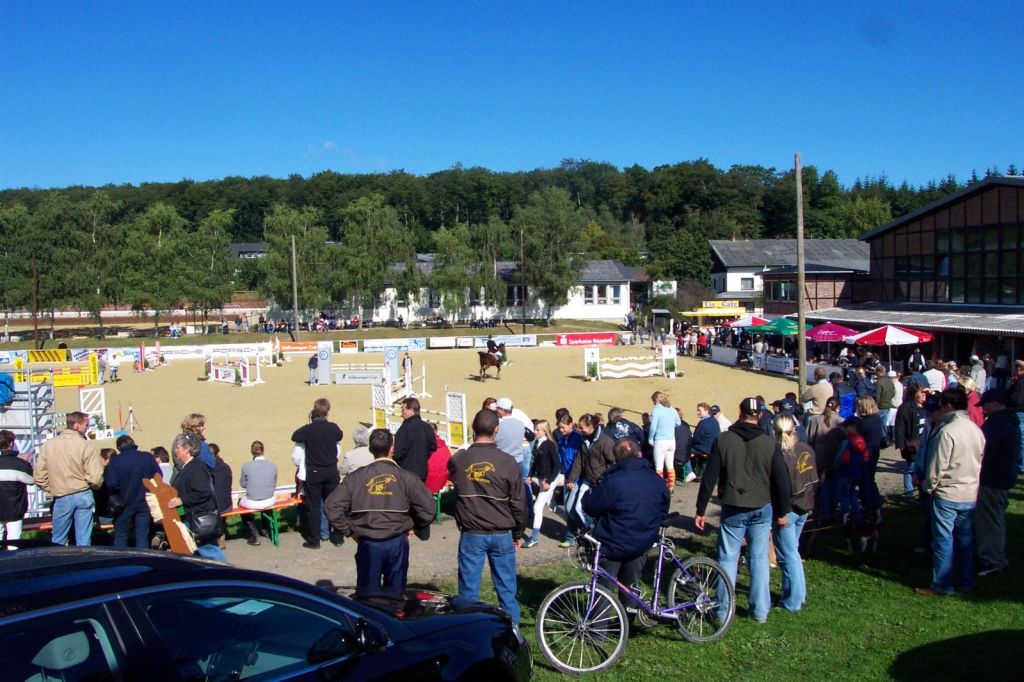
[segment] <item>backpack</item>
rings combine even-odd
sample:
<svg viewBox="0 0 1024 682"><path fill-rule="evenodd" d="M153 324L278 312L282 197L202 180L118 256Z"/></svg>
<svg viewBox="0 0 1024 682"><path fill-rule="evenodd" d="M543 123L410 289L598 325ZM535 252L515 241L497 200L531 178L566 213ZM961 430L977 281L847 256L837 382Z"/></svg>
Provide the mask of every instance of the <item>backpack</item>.
<svg viewBox="0 0 1024 682"><path fill-rule="evenodd" d="M841 385L846 387L845 391L836 396L839 402L839 414L844 420L853 417L855 413L855 405L857 396L856 392L846 385Z"/></svg>

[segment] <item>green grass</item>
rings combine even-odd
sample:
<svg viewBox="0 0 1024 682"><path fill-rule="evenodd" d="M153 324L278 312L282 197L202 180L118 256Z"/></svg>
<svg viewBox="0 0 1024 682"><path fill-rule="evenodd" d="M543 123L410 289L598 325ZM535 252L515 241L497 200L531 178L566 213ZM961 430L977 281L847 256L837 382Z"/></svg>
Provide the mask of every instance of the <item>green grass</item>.
<svg viewBox="0 0 1024 682"><path fill-rule="evenodd" d="M1011 490L1008 514L1010 572L978 580L974 593L949 597L920 597L912 589L930 583L931 562L914 554L922 522L917 501L891 500L886 509L878 552L872 555L852 555L838 531L823 531L816 539L805 564L808 586L808 603L799 614L773 609L766 625L757 625L745 614L748 574L741 568L738 590L738 612L731 631L719 642L699 646L685 642L673 626L663 625L631 637L623 657L611 671L591 677L596 680L810 680L827 678L845 680L1020 680L1024 660L1024 485ZM533 643L537 680L561 679L541 655L534 642L535 612L547 592L561 583L582 578L584 574L565 563L522 572L518 583L523 612L523 630ZM673 531L679 547L714 556L714 538L696 538L682 531ZM772 594L777 598L781 573L772 569ZM496 604L495 596L488 588L482 598ZM455 591L454 583L443 583L440 589Z"/></svg>

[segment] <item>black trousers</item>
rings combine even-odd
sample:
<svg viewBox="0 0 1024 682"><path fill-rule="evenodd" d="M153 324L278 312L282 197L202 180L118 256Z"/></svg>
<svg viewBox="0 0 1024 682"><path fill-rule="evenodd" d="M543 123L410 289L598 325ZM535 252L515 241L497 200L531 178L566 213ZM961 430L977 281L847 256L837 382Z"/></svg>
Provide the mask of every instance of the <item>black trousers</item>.
<svg viewBox="0 0 1024 682"><path fill-rule="evenodd" d="M317 469L307 470L307 478L304 484L304 491L306 499L307 512L306 519L306 532L308 541L316 543L320 542L321 516L321 510L323 506L323 502L338 486L340 482L340 475L336 467L332 469Z"/></svg>
<svg viewBox="0 0 1024 682"><path fill-rule="evenodd" d="M628 587L640 583L642 578L642 573L646 558L646 553L633 558L624 560L614 560L602 556L600 566L611 575L617 577L620 582ZM623 595L620 598L624 606L636 606L632 600ZM616 589L615 585L606 579L602 579L602 583L610 589Z"/></svg>
<svg viewBox="0 0 1024 682"><path fill-rule="evenodd" d="M361 539L358 543L355 559L357 574L357 591L366 596L385 596L398 599L405 595L409 560L409 545L407 535L403 533L392 538L381 540Z"/></svg>

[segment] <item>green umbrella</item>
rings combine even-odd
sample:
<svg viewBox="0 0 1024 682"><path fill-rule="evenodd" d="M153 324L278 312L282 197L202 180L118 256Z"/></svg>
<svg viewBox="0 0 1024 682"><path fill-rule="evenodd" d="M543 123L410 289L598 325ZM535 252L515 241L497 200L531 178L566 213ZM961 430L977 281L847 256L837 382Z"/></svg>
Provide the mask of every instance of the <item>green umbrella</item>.
<svg viewBox="0 0 1024 682"><path fill-rule="evenodd" d="M769 323L748 328L748 332L756 334L791 336L796 336L798 328L798 323L790 318L779 318ZM805 329L810 329L812 325L805 325Z"/></svg>

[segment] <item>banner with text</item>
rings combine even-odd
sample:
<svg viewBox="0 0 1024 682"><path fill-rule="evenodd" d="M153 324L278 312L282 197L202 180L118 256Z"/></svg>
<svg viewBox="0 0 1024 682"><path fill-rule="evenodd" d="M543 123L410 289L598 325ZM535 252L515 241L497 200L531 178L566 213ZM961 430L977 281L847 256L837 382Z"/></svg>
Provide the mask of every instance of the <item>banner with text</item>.
<svg viewBox="0 0 1024 682"><path fill-rule="evenodd" d="M427 346L427 339L423 337L419 338L381 339L369 339L363 341L363 352L383 352L387 348L395 348L401 351L408 351L413 352L426 350Z"/></svg>
<svg viewBox="0 0 1024 682"><path fill-rule="evenodd" d="M499 345L503 343L508 347L532 347L537 345L537 335L533 334L525 335L493 335L493 341ZM486 347L488 339L485 337L475 337L474 344L475 347Z"/></svg>
<svg viewBox="0 0 1024 682"><path fill-rule="evenodd" d="M618 336L616 332L593 332L591 333L581 333L559 334L555 336L555 342L557 346L578 346L601 345L616 345Z"/></svg>

